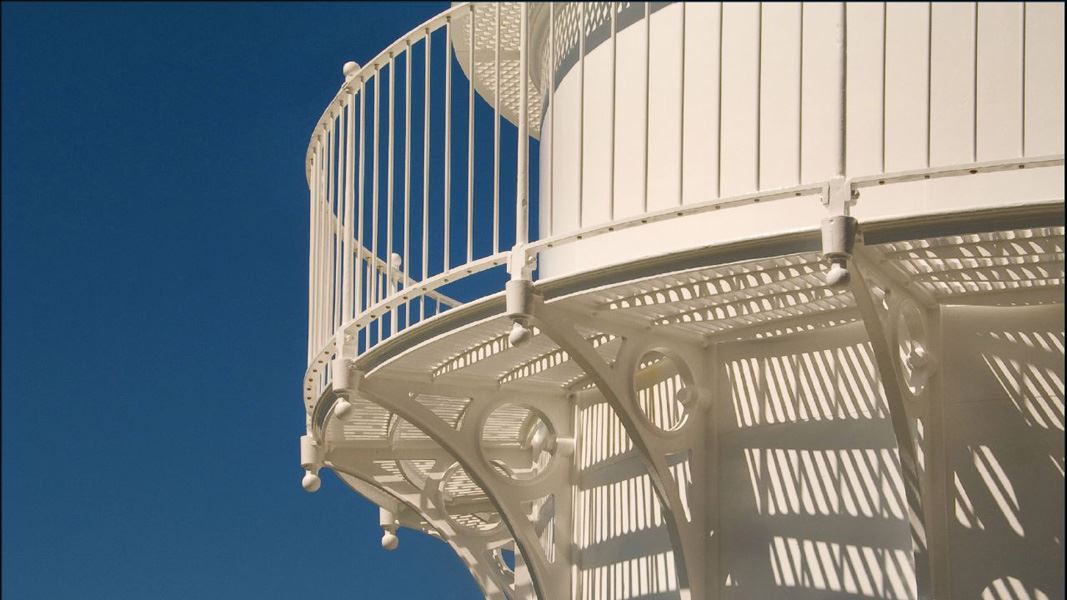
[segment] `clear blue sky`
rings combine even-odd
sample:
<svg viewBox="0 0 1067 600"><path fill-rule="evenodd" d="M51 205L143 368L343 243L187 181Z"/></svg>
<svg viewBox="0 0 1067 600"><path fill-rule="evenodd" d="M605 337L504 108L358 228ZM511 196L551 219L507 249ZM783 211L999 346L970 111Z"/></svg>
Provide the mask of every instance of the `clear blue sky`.
<svg viewBox="0 0 1067 600"><path fill-rule="evenodd" d="M308 133L341 81L345 60L365 61L407 30L447 7L446 3L412 4L87 4L4 3L2 9L3 596L7 598L285 598L308 593L331 598L480 598L472 579L445 544L407 530L398 551L381 551L376 509L326 474L322 491L312 496L301 491L298 445L304 422L299 385L306 353L307 192L302 166Z"/></svg>

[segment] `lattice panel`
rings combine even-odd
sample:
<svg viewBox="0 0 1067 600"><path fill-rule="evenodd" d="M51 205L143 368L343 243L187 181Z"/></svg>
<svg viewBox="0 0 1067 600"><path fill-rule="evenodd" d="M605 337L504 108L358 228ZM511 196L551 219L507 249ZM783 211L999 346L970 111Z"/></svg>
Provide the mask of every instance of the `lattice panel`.
<svg viewBox="0 0 1067 600"><path fill-rule="evenodd" d="M484 491L472 480L468 474L461 466L457 466L447 477L442 485L442 491L452 498L466 498L485 497Z"/></svg>
<svg viewBox="0 0 1067 600"><path fill-rule="evenodd" d="M390 412L367 400L354 397L351 401L352 407L349 418L343 420L337 419L331 420L327 433L327 439L332 442L339 441L379 440L386 437L391 416Z"/></svg>
<svg viewBox="0 0 1067 600"><path fill-rule="evenodd" d="M893 261L921 288L936 296L948 296L991 292L1062 287L1064 283L1064 227L1041 228L952 236L890 243L879 246L886 258Z"/></svg>
<svg viewBox="0 0 1067 600"><path fill-rule="evenodd" d="M500 3L500 26L498 31L496 16L496 5L491 3L474 3L474 67L472 71L470 54L471 24L469 13L456 16L453 21L454 28L453 46L458 62L469 77L473 76L475 88L491 106L499 104L501 115L511 121L517 123L521 105L521 94L519 73L520 5L513 3ZM528 124L531 135L538 136L540 129L540 111L542 95L529 69L528 74ZM499 34L499 81L497 81L497 59L496 48Z"/></svg>
<svg viewBox="0 0 1067 600"><path fill-rule="evenodd" d="M525 407L517 405L507 405L499 407L487 418L483 428L482 439L484 444L503 446L520 446L525 442L526 430L530 423L535 417L534 413Z"/></svg>

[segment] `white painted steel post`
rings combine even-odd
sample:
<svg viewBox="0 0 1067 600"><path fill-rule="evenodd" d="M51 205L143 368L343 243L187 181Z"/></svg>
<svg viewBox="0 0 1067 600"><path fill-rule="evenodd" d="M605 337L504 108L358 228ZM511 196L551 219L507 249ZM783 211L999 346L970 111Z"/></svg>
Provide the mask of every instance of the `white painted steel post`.
<svg viewBox="0 0 1067 600"><path fill-rule="evenodd" d="M501 5L498 1L495 5L494 66L495 71L494 82L494 168L493 191L493 254L499 253L499 232L500 222L499 218L500 198L500 116L499 109L501 84L500 79Z"/></svg>
<svg viewBox="0 0 1067 600"><path fill-rule="evenodd" d="M835 175L844 177L846 167L846 106L847 84L847 15L845 2L840 2L838 12L839 25L836 31L835 45L837 50L836 63L835 67L838 71L839 91L838 103L836 107L836 119L839 127L838 136L834 139L837 161Z"/></svg>
<svg viewBox="0 0 1067 600"><path fill-rule="evenodd" d="M316 187L314 175L316 167L316 158L314 152L307 168L312 175L309 179L309 249L308 258L309 262L308 279L308 360L309 364L313 353L318 348L313 348L313 326L315 280L314 273L315 267L314 260L315 254L314 250L315 240L315 201Z"/></svg>
<svg viewBox="0 0 1067 600"><path fill-rule="evenodd" d="M475 8L471 3L469 14L469 83L468 106L468 145L467 168L467 219L466 260L469 264L473 259L473 251L474 165L474 124L475 120L474 109L476 67L474 58L475 48Z"/></svg>
<svg viewBox="0 0 1067 600"><path fill-rule="evenodd" d="M527 341L532 333L527 325L532 312L532 284L526 253L526 247L529 241L528 210L528 67L528 5L523 3L520 14L520 58L519 79L520 101L517 154L516 219L516 243L509 258L509 269L511 278L506 285L506 313L513 321L513 326L508 340L515 346Z"/></svg>
<svg viewBox="0 0 1067 600"><path fill-rule="evenodd" d="M444 149L443 172L444 186L443 195L444 217L443 244L443 270L448 272L450 265L450 222L451 172L451 65L452 58L451 51L451 17L447 17L445 27L445 88L444 111Z"/></svg>
<svg viewBox="0 0 1067 600"><path fill-rule="evenodd" d="M411 254L410 237L411 146L411 88L412 72L411 68L412 56L411 43L409 39L406 43L405 56L405 130L404 153L404 212L403 259L409 262ZM405 327L410 325L410 301L406 301L404 305ZM410 277L410 267L404 266L405 288Z"/></svg>
<svg viewBox="0 0 1067 600"><path fill-rule="evenodd" d="M328 339L331 335L334 327L333 300L334 294L334 277L336 270L337 249L332 242L337 228L336 220L332 218L333 204L337 193L335 179L337 141L335 133L335 119L331 116L328 131L327 188L325 201L326 219L326 229L324 233L324 240L328 257L328 263L326 275L326 291L325 306L327 313L325 322L324 338Z"/></svg>
<svg viewBox="0 0 1067 600"><path fill-rule="evenodd" d="M379 280L380 274L379 259L377 251L380 175L379 171L380 137L380 71L379 64L374 64L374 94L372 143L373 147L373 163L371 187L372 191L371 248L370 264L371 286L370 298L368 304L372 306L378 303L379 297ZM381 325L379 320L375 320L374 324L380 340ZM368 328L367 347L371 347L371 334Z"/></svg>
<svg viewBox="0 0 1067 600"><path fill-rule="evenodd" d="M345 192L343 252L343 274L342 323L353 316L352 311L352 298L353 294L352 283L352 248L354 209L354 164L355 130L354 126L355 100L354 92L349 88L345 109L346 108ZM345 63L344 72L347 83L358 69L358 65L354 63Z"/></svg>
<svg viewBox="0 0 1067 600"><path fill-rule="evenodd" d="M429 194L430 125L431 121L430 100L431 66L431 49L432 33L427 29L424 40L425 59L424 64L424 93L423 122L423 175L422 179L423 193L422 221L421 280L425 281L428 276ZM425 310L426 296L420 296L419 317L420 321L425 318Z"/></svg>
<svg viewBox="0 0 1067 600"><path fill-rule="evenodd" d="M528 161L527 157L529 140L528 117L528 4L523 3L520 12L519 87L520 102L517 151L516 225L516 246L523 246L528 243Z"/></svg>
<svg viewBox="0 0 1067 600"><path fill-rule="evenodd" d="M550 51L548 63L548 91L549 99L548 106L552 113L550 122L549 163L549 177L548 210L545 236L550 237L553 232L554 206L556 199L554 191L555 179L554 172L555 154L554 150L556 134L555 126L557 111L554 98L555 90L556 41L555 30L555 2L549 2L549 23ZM542 193L541 198L545 199L545 194Z"/></svg>
<svg viewBox="0 0 1067 600"><path fill-rule="evenodd" d="M394 272L392 256L393 252L394 222L394 205L395 201L394 190L394 160L395 156L394 145L395 137L394 133L395 125L395 87L396 71L394 54L389 53L389 90L387 140L387 175L388 179L386 199L387 205L386 212L387 216L386 221L387 228L386 239L386 291L383 295L383 299L393 294L392 283L394 276ZM396 311L393 307L390 311L390 335L396 335Z"/></svg>
<svg viewBox="0 0 1067 600"><path fill-rule="evenodd" d="M364 246L363 242L364 220L365 161L365 79L361 76L359 94L360 101L359 116L359 176L358 183L359 187L358 196L358 232L356 236L356 250L357 254L356 267L356 284L355 313L357 317L362 313L365 294L363 277L364 265Z"/></svg>

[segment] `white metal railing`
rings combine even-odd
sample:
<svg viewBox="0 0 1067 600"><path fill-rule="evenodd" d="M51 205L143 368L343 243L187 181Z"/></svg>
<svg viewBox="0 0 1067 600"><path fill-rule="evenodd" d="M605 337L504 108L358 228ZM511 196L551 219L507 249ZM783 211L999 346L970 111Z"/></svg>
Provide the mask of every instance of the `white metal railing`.
<svg viewBox="0 0 1067 600"><path fill-rule="evenodd" d="M555 71L572 60L584 94L585 39L590 27L607 27L612 80L609 106L615 119L615 49L620 3L555 3L504 7L488 3L455 5L400 38L363 67L346 64L344 83L315 127L306 160L310 199L308 363L305 398L310 406L330 384L329 359L344 344L345 350L365 353L404 330L461 303L442 292L451 283L510 263L514 243L525 258L561 245L635 226L745 204L803 197L829 198L830 180L797 181L795 185L755 191L724 195L711 188L707 200L648 211L648 175L644 175L645 212L621 219L614 211L615 127L609 128L612 157L607 221L594 224L580 222L570 231L551 232L551 202L545 230L530 232L527 176L531 168L530 134L540 131L543 93L549 106L553 102ZM926 168L849 179L851 189L999 170L1063 165L1062 155L1025 158L1025 144L1018 157L990 161L935 167L926 156ZM550 22L540 41L539 73L527 73L530 19ZM844 94L841 96L839 136L833 140L837 176L845 175ZM453 70L457 65L465 71L467 83L453 86ZM844 91L844 55L835 64ZM642 4L646 36L651 4ZM545 165L548 188L555 180L551 164ZM642 63L647 85L648 49ZM515 144L505 143L504 134L517 138ZM582 184L574 201L581 203ZM681 12L683 33L687 13Z"/></svg>
<svg viewBox="0 0 1067 600"><path fill-rule="evenodd" d="M306 171L310 194L308 396L317 397L331 379L326 357L335 350L339 336L363 353L408 327L459 304L437 290L449 282L506 263L504 244L527 241L526 185L529 138L526 128L528 102L520 102L518 143L509 150L501 141L503 91L517 87L522 98L528 95L525 27L517 27L501 18L501 8L460 4L438 15L389 46L366 65L345 64L345 82L318 121L307 152ZM488 45L496 68L489 73L478 73L472 57ZM475 137L491 131L493 139L491 159ZM455 62L467 71L467 85L453 86ZM478 99L488 86L492 90L493 104ZM515 208L501 204L505 195L516 199ZM456 42L464 41L465 64ZM521 9L522 26L528 10ZM507 69L509 61L520 68Z"/></svg>

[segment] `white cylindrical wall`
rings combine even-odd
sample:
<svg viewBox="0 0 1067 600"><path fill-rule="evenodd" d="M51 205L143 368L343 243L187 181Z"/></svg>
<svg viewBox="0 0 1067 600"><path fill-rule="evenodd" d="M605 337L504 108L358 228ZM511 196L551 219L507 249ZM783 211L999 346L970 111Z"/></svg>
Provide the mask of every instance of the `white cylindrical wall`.
<svg viewBox="0 0 1067 600"><path fill-rule="evenodd" d="M543 45L556 45L555 58L537 71L555 73L542 118L539 228L541 237L565 234L626 217L738 195L828 180L843 162L845 176L860 176L1012 158L1044 156L1063 153L1063 6L1058 4L856 4L798 3L590 4L556 3L554 32L533 36ZM817 226L820 209L806 198L683 218L638 233L621 232L544 253L541 265L543 276L559 275L656 253ZM840 153L842 96L838 40L844 14L847 36L844 155ZM927 194L931 211L943 199L970 191L945 186ZM888 216L896 199L891 198L865 217ZM585 20L585 56L579 57L578 27ZM617 33L612 41L609 6L617 6ZM1034 184L1059 190L1054 178ZM899 198L915 197L915 189L904 189ZM541 13L538 27L547 25L547 10ZM552 52L543 47L534 53L545 58Z"/></svg>

